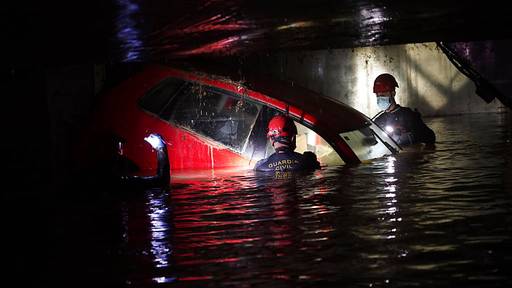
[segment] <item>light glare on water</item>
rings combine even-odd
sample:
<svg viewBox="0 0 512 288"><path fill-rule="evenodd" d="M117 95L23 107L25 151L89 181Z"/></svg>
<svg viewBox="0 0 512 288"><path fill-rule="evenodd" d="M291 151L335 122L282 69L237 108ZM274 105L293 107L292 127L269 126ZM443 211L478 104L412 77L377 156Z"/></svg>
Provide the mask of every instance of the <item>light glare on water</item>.
<svg viewBox="0 0 512 288"><path fill-rule="evenodd" d="M149 190L138 197L122 199L115 203L121 219L117 224L120 235L109 258L119 258L115 278L130 287L151 287L158 285L184 287L311 287L315 286L368 287L388 286L399 287L509 287L512 283L512 255L509 251L512 245L512 162L511 153L512 127L509 114L480 114L463 116L426 119L437 135L436 149L407 150L398 155L351 167L330 167L286 180L278 180L248 171L174 184L169 194Z"/></svg>

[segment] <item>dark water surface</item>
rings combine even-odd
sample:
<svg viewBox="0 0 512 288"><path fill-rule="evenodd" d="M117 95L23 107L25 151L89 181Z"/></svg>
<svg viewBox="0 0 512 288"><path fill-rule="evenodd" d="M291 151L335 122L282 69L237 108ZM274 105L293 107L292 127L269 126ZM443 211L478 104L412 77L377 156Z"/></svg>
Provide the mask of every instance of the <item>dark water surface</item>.
<svg viewBox="0 0 512 288"><path fill-rule="evenodd" d="M64 228L57 228L56 242L61 244L53 256L55 278L74 287L78 286L109 287L338 287L512 287L512 122L509 114L477 114L471 115L425 119L438 136L436 148L430 151L407 151L399 155L352 167L330 167L314 173L284 180L261 177L246 171L230 176L210 176L205 180L173 185L171 193L148 191L142 195L127 197L99 197L95 205L59 211L55 218Z"/></svg>

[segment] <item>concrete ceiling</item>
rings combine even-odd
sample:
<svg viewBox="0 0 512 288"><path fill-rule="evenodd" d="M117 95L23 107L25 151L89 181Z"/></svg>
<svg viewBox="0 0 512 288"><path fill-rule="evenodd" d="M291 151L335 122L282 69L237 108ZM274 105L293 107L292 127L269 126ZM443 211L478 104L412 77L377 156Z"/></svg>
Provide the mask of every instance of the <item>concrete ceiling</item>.
<svg viewBox="0 0 512 288"><path fill-rule="evenodd" d="M257 0L253 1L233 0L216 0L158 1L125 0L97 1L59 1L7 4L3 13L10 56L9 61L25 62L36 61L69 62L98 61L161 61L167 59L203 56L225 56L282 51L346 48L353 47L437 41L449 42L512 39L512 10L506 2L493 0L475 2L440 0L421 1L391 0L384 1L322 0L309 1L303 0Z"/></svg>

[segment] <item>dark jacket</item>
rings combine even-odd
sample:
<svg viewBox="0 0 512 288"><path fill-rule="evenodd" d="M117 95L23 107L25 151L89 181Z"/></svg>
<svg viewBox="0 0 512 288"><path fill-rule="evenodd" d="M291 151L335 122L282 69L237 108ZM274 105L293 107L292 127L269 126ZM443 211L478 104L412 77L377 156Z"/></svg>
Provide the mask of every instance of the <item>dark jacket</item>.
<svg viewBox="0 0 512 288"><path fill-rule="evenodd" d="M435 134L423 121L419 112L411 110L410 108L404 107L397 105L397 108L390 112L384 112L375 118L374 122L385 131L386 126L390 126L393 128L393 132L387 131L390 136L400 145L404 146L416 143L422 143L431 144L435 143L436 138Z"/></svg>
<svg viewBox="0 0 512 288"><path fill-rule="evenodd" d="M320 165L314 153L307 151L303 154L298 153L293 151L289 149L285 149L274 153L267 158L261 160L256 163L254 170L259 171L265 172L280 171L295 171L314 170L320 168Z"/></svg>

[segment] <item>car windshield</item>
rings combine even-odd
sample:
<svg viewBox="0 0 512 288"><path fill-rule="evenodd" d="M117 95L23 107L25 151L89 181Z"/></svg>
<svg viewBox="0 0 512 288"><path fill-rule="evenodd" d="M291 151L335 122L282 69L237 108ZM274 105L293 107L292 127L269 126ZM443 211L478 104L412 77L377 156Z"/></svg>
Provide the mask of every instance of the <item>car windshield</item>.
<svg viewBox="0 0 512 288"><path fill-rule="evenodd" d="M339 134L343 139L351 148L358 157L360 161L364 162L373 159L392 154L402 149L381 129L373 122L369 121L370 125L357 130L341 133Z"/></svg>

